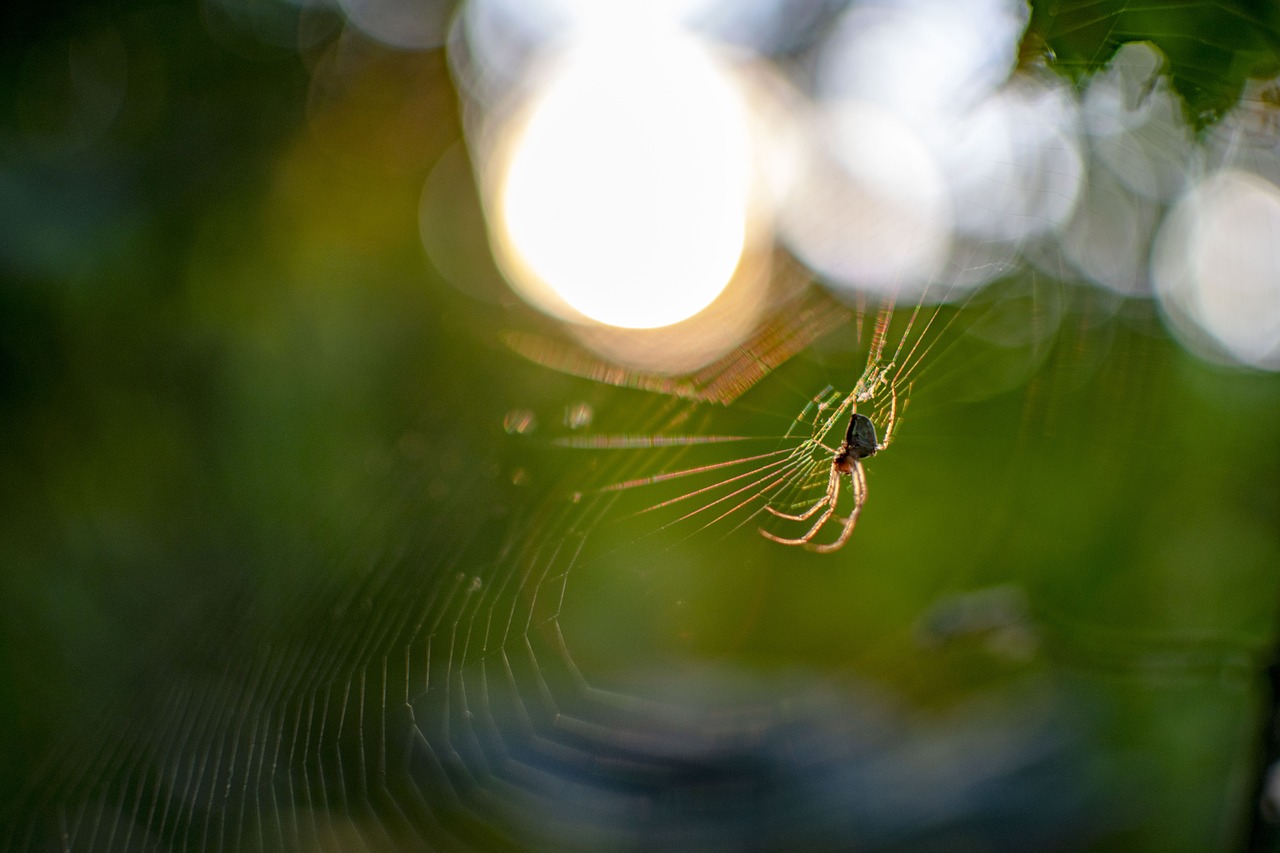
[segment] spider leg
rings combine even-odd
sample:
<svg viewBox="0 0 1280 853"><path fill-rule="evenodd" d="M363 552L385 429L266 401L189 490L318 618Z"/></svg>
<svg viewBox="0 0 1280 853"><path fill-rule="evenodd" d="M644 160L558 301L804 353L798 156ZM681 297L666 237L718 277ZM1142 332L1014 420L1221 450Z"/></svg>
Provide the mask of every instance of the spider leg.
<svg viewBox="0 0 1280 853"><path fill-rule="evenodd" d="M897 410L897 404L898 400L896 386L891 384L889 387L890 399L890 404L888 417L885 426L885 432L883 441L879 443L876 449L878 451L883 450L890 446L893 439L898 417Z"/></svg>
<svg viewBox="0 0 1280 853"><path fill-rule="evenodd" d="M811 546L811 540L828 521L835 512L835 503L828 503L824 512L805 534L797 538L785 538L774 535L762 529L758 532L765 538L784 545L802 545Z"/></svg>
<svg viewBox="0 0 1280 853"><path fill-rule="evenodd" d="M842 520L843 526L837 539L830 543L816 545L806 540L806 548L819 553L831 553L841 548L850 538L866 499L867 493L867 488L864 468L860 461L855 460L853 471L850 478L855 502L853 509L848 517ZM816 532L816 528L807 535L811 537Z"/></svg>
<svg viewBox="0 0 1280 853"><path fill-rule="evenodd" d="M832 466L826 494L811 507L803 513L796 515L782 513L766 505L766 509L776 516L789 520L802 521L812 516L825 507L824 511L806 533L797 538L787 538L778 536L760 528L759 533L765 538L781 544L792 545L808 544L835 512L839 489L839 472Z"/></svg>
<svg viewBox="0 0 1280 853"><path fill-rule="evenodd" d="M824 496L803 512L799 514L791 514L782 512L766 504L765 509L777 517L793 521L801 521L806 520L814 515L824 506L834 503L839 491L838 473L832 465L830 472L826 491Z"/></svg>

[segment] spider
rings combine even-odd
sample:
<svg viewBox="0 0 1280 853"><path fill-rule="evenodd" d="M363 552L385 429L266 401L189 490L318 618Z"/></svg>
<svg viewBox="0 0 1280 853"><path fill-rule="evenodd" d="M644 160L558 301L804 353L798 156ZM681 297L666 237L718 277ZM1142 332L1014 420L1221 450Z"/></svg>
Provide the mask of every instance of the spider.
<svg viewBox="0 0 1280 853"><path fill-rule="evenodd" d="M833 452L825 493L812 505L798 514L785 513L766 504L765 509L775 516L790 521L805 521L817 514L818 518L804 534L796 538L781 537L760 528L759 533L769 540L787 545L801 545L818 553L829 553L840 549L850 538L867 496L867 483L862 461L889 447L898 421L898 396L895 382L889 377L895 366L891 363L883 367L872 366L831 416L817 428L819 434L848 407L851 411L843 442ZM814 543L813 539L835 515L842 476L849 476L855 506L846 518L835 518L842 526L836 540L823 544ZM879 441L874 424L869 417L857 412L857 405L872 400L882 384L888 385L890 400L883 443Z"/></svg>

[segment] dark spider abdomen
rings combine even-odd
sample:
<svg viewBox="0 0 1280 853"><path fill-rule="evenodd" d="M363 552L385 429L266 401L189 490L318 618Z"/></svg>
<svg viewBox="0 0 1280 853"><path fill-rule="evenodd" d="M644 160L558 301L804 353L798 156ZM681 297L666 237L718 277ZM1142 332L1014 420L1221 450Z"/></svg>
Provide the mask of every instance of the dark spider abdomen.
<svg viewBox="0 0 1280 853"><path fill-rule="evenodd" d="M850 459L863 459L874 455L879 448L878 438L872 420L861 414L853 413L840 452L836 459L836 464L843 469L842 462L846 467Z"/></svg>

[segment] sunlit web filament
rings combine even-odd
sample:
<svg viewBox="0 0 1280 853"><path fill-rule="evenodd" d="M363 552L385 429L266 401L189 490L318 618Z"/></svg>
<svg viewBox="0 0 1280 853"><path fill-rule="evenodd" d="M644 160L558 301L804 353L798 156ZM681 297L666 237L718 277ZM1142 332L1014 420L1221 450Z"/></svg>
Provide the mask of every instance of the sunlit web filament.
<svg viewBox="0 0 1280 853"><path fill-rule="evenodd" d="M734 477L718 481L708 486L649 507L637 514L654 510L680 502L688 498L724 487L745 478L767 472L756 479L725 495L667 523L664 527L686 520L758 486L763 482L773 477L777 468L781 467L784 473L777 479L785 479L787 470L795 464L792 460L794 452L790 450L778 451L787 454L786 458L761 466ZM743 506L752 499L763 494L763 489L756 489L749 500L732 508L731 512Z"/></svg>
<svg viewBox="0 0 1280 853"><path fill-rule="evenodd" d="M618 491L651 485L679 478L697 475L713 470L736 466L750 462L773 458L777 456L791 454L789 449L781 449L772 452L689 468L625 481L602 487L598 491L603 492ZM686 495L648 508L655 509L683 499ZM746 475L738 475L720 483L732 482ZM769 465L781 464L783 460Z"/></svg>
<svg viewBox="0 0 1280 853"><path fill-rule="evenodd" d="M754 440L760 440L760 436L727 436L723 435L703 436L669 436L633 434L619 434L603 436L579 436L554 439L552 443L558 446L585 449L647 449L665 447L721 443Z"/></svg>

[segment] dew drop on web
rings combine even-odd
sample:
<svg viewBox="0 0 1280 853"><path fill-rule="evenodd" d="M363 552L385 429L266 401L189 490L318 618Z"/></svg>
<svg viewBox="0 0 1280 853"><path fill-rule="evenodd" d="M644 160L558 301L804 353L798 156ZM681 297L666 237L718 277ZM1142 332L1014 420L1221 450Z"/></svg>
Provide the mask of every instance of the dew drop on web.
<svg viewBox="0 0 1280 853"><path fill-rule="evenodd" d="M503 420L503 427L505 432L512 435L528 435L537 430L537 417L531 409L517 408L507 412Z"/></svg>
<svg viewBox="0 0 1280 853"><path fill-rule="evenodd" d="M584 401L579 401L565 406L563 422L566 427L572 430L578 430L586 428L592 424L594 417L594 410L592 406Z"/></svg>

